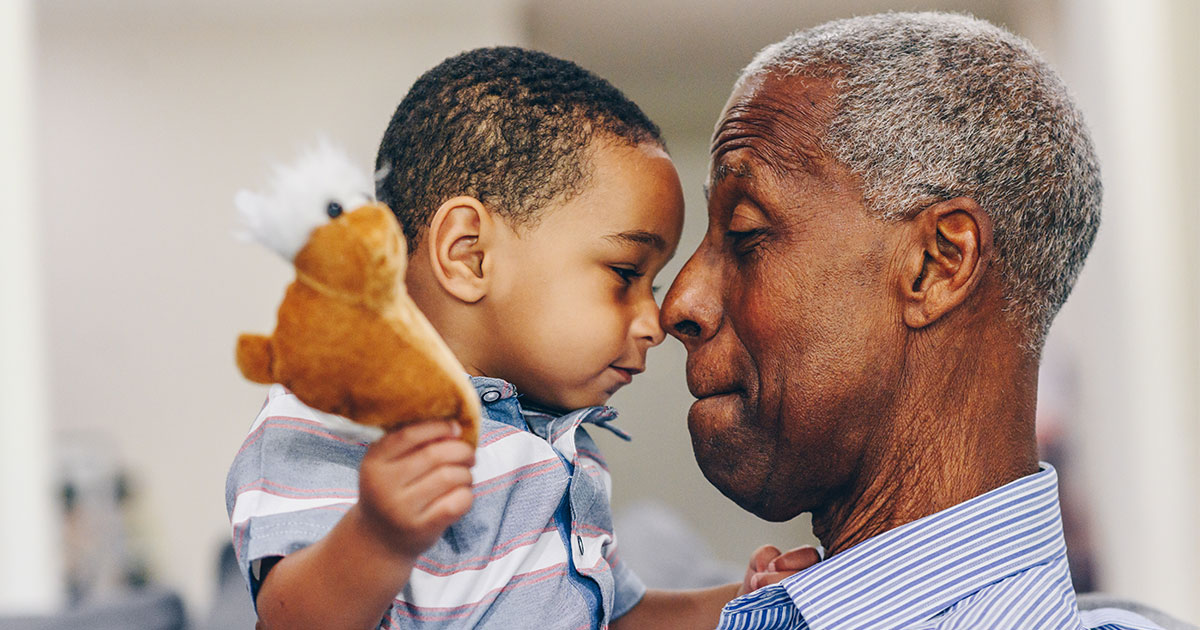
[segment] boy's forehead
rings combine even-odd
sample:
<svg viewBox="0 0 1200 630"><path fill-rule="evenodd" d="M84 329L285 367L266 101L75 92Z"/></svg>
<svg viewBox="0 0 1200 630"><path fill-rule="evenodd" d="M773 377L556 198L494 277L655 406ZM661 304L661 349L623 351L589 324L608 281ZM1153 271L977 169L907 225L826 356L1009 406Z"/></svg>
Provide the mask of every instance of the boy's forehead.
<svg viewBox="0 0 1200 630"><path fill-rule="evenodd" d="M639 246L645 246L658 252L667 252L674 249L673 245L663 236L655 232L644 230L628 230L622 232L607 234L604 238L618 244L629 244Z"/></svg>
<svg viewBox="0 0 1200 630"><path fill-rule="evenodd" d="M643 143L636 145L618 141L593 141L586 160L589 172L581 188L572 195L545 207L537 223L574 228L580 237L597 237L612 244L644 248L669 253L675 249L682 229L683 211L682 190L674 164L664 149L656 143Z"/></svg>

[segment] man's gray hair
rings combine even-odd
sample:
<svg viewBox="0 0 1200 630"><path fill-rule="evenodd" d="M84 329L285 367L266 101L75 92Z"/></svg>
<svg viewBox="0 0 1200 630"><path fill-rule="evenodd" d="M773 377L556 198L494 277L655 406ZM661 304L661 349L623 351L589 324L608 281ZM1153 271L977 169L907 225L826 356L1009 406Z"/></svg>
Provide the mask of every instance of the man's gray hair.
<svg viewBox="0 0 1200 630"><path fill-rule="evenodd" d="M835 78L837 109L825 139L824 150L862 179L867 208L881 218L894 220L909 216L936 201L964 196L977 201L992 218L999 272L1010 312L1028 327L1027 348L1039 350L1049 325L1072 289L1099 227L1102 192L1098 164L1086 125L1063 83L1028 41L984 21L962 15L934 13L892 13L834 21L796 34L761 51L744 71L738 83L765 72Z"/></svg>

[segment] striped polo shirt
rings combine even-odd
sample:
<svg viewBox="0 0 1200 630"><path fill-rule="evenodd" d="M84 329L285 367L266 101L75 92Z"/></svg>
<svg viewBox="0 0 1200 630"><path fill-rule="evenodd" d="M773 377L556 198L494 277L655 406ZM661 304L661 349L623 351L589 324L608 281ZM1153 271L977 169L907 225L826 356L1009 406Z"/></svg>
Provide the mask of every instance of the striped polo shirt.
<svg viewBox="0 0 1200 630"><path fill-rule="evenodd" d="M471 378L485 407L473 474L474 504L418 561L405 588L397 595L381 623L380 628L603 628L638 602L646 591L644 585L618 557L610 510L611 482L604 460L582 424L601 426L629 439L610 424L617 415L610 407L590 407L556 417L522 410L514 386L498 379ZM244 576L254 585L250 568L260 559L286 555L321 539L357 500L359 464L366 451L365 440L348 438L328 415L307 407L281 385L274 385L231 467L226 484L226 501L232 525L235 550Z"/></svg>
<svg viewBox="0 0 1200 630"><path fill-rule="evenodd" d="M1045 463L1040 471L958 505L873 537L778 583L733 600L723 609L720 630L772 628L815 630L953 629L1024 630L1063 629L1148 630L1160 627L1137 615L1113 608L1079 613L1068 569L1058 500L1056 471Z"/></svg>

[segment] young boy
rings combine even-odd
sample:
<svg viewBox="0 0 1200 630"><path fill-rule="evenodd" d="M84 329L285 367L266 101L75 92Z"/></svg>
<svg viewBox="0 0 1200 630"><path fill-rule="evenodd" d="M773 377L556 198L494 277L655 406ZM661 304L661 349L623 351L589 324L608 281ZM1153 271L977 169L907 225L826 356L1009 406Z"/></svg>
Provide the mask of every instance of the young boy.
<svg viewBox="0 0 1200 630"><path fill-rule="evenodd" d="M276 385L228 475L227 496L238 557L250 581L261 624L268 628L495 628L713 627L726 601L811 563L811 551L783 554L767 546L755 553L743 584L689 592L648 591L617 555L609 505L610 477L584 423L625 435L611 425L616 413L602 403L644 369L646 351L663 341L652 281L674 253L682 229L683 201L678 177L656 126L615 87L570 62L518 48L479 49L448 59L421 77L398 107L379 148L377 195L395 211L410 245L407 289L472 377L485 411L477 451L459 439L456 425L432 421L394 431L370 446L340 439L315 423L313 414L281 386Z"/></svg>

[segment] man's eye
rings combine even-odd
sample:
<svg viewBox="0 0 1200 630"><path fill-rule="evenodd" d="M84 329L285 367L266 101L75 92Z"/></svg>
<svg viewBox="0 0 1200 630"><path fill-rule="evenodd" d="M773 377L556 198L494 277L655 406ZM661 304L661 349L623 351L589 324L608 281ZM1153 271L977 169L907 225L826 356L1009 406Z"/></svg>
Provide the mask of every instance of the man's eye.
<svg viewBox="0 0 1200 630"><path fill-rule="evenodd" d="M740 256L745 255L750 253L763 241L767 234L766 228L757 228L755 229L740 231L726 231L726 237L736 254Z"/></svg>
<svg viewBox="0 0 1200 630"><path fill-rule="evenodd" d="M631 284L634 280L644 275L635 268L631 268L616 266L609 267L614 271L623 283L627 285Z"/></svg>

